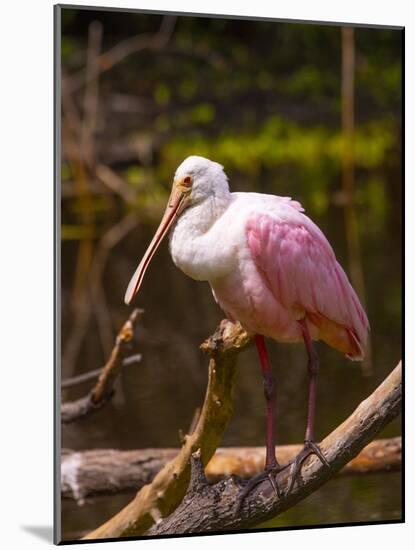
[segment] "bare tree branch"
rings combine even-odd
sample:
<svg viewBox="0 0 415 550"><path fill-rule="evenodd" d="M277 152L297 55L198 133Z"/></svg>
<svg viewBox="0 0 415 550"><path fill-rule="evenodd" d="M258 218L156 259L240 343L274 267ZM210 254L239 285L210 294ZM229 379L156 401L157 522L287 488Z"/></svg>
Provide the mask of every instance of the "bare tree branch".
<svg viewBox="0 0 415 550"><path fill-rule="evenodd" d="M61 384L61 388L64 389L78 385L97 378L102 373L104 366L73 377L62 380ZM134 354L127 357L122 361L122 365L125 366L140 362L142 358L141 354Z"/></svg>
<svg viewBox="0 0 415 550"><path fill-rule="evenodd" d="M152 34L144 33L134 36L120 42L115 46L101 55L98 59L98 69L96 75L88 75L84 69L76 73L65 78L62 83L63 87L69 92L73 92L79 89L84 85L88 83L88 78L93 78L111 69L113 66L122 61L127 57L140 51L147 49L159 50L166 46L173 33L177 18L176 16L164 16L157 32Z"/></svg>
<svg viewBox="0 0 415 550"><path fill-rule="evenodd" d="M103 274L106 266L110 251L119 243L136 227L138 222L136 214L133 212L124 216L121 220L116 223L105 233L97 244L95 248L89 279L89 285L91 305L96 318L102 346L105 356L110 352L110 343L113 337L113 331L110 314L107 305L107 300L103 282Z"/></svg>
<svg viewBox="0 0 415 550"><path fill-rule="evenodd" d="M83 101L83 116L81 128L81 136L80 150L83 162L92 170L96 162L95 145L95 134L98 120L99 104L99 81L98 76L99 72L99 62L102 38L102 24L98 21L94 21L89 25L88 32L88 41L86 65L87 85L85 89Z"/></svg>
<svg viewBox="0 0 415 550"><path fill-rule="evenodd" d="M125 357L129 350L129 345L134 335L134 329L142 310L134 309L129 318L124 324L116 338L115 345L106 364L103 369L95 385L89 393L84 397L76 401L72 402L63 403L61 407L61 421L64 423L72 422L91 413L100 408L112 398L114 383L120 372Z"/></svg>
<svg viewBox="0 0 415 550"><path fill-rule="evenodd" d="M68 378L61 381L61 389L66 389L83 383L97 378L102 372L103 368L98 368L79 375Z"/></svg>
<svg viewBox="0 0 415 550"><path fill-rule="evenodd" d="M123 200L127 203L131 204L135 202L136 198L136 193L133 188L129 186L127 182L123 179L111 169L107 166L102 164L98 164L95 171L96 177L106 186L114 192L121 196Z"/></svg>

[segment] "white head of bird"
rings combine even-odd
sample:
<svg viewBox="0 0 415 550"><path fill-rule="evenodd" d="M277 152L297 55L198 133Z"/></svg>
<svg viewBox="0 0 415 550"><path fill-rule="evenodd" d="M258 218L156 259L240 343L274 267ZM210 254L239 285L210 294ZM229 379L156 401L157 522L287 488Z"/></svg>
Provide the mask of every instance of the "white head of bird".
<svg viewBox="0 0 415 550"><path fill-rule="evenodd" d="M176 242L186 240L189 245L191 238L196 237L198 233L204 233L217 219L227 207L231 199L231 194L229 190L228 180L222 165L203 157L197 156L189 156L180 164L175 173L171 193L161 222L148 248L130 282L125 295L125 302L129 304L138 291L142 283L146 269L164 237L172 226L180 219L176 234ZM188 247L183 252L187 255L192 256L192 250ZM186 217L180 215L186 210L191 210ZM172 250L173 260L177 263L175 257ZM182 269L186 272L186 268Z"/></svg>
<svg viewBox="0 0 415 550"><path fill-rule="evenodd" d="M229 190L228 179L224 171L223 166L218 163L199 156L190 156L183 161L177 169L174 178L173 186L183 186L188 193L186 206L195 205L209 198L226 199L230 194Z"/></svg>

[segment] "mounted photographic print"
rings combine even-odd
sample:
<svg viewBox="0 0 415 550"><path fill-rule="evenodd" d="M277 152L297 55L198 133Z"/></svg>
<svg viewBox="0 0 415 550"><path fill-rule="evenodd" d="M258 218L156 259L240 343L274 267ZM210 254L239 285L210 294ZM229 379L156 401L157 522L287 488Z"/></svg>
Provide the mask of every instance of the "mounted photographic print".
<svg viewBox="0 0 415 550"><path fill-rule="evenodd" d="M99 541L403 522L401 420L403 145L403 28L265 19L145 11L60 5L55 7L56 322L55 543Z"/></svg>

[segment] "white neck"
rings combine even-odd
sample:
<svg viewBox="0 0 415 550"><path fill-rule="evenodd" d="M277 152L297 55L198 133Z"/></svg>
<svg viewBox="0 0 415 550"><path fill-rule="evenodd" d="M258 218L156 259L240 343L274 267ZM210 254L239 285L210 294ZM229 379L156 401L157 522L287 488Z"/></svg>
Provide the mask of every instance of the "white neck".
<svg viewBox="0 0 415 550"><path fill-rule="evenodd" d="M188 207L179 218L173 230L174 233L176 229L189 231L188 236L192 235L194 238L207 232L218 219L226 210L231 200L231 192L219 196L215 195L212 195L202 201Z"/></svg>
<svg viewBox="0 0 415 550"><path fill-rule="evenodd" d="M174 263L189 276L197 280L210 280L214 267L214 252L215 240L210 238L212 228L224 213L230 204L232 195L229 191L218 196L212 195L200 202L191 206L185 210L176 223L170 235L170 250Z"/></svg>

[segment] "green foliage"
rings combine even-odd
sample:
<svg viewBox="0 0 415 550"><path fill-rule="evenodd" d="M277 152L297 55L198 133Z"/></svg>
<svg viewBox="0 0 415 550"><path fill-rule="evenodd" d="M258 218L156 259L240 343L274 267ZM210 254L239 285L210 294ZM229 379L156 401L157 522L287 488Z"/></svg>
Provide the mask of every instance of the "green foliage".
<svg viewBox="0 0 415 550"><path fill-rule="evenodd" d="M70 164L67 162L62 162L61 167L61 180L64 181L69 180L72 174L71 175L71 171Z"/></svg>
<svg viewBox="0 0 415 550"><path fill-rule="evenodd" d="M63 241L70 240L79 240L95 238L97 236L94 231L84 225L61 225L61 238Z"/></svg>
<svg viewBox="0 0 415 550"><path fill-rule="evenodd" d="M196 95L198 87L195 78L184 78L180 83L178 89L178 93L181 98L186 100L190 100Z"/></svg>
<svg viewBox="0 0 415 550"><path fill-rule="evenodd" d="M77 46L77 45L76 41L68 37L63 36L61 40L61 56L63 61L70 59L72 55L76 52Z"/></svg>
<svg viewBox="0 0 415 550"><path fill-rule="evenodd" d="M166 105L169 103L171 94L170 95L170 90L168 86L164 83L163 82L159 82L156 86L154 92L154 98L157 104L162 105L160 106Z"/></svg>
<svg viewBox="0 0 415 550"><path fill-rule="evenodd" d="M102 106L110 105L112 95L134 97L141 108L131 115L128 107L102 113L97 137L107 144L128 143L135 150L138 136L145 136L151 150L151 166L134 157L120 168L114 167L137 193L136 208L143 222L155 220L162 210L175 168L188 155L197 154L215 159L224 165L234 187L300 197L312 215L323 216L336 201L336 193L341 189L341 172L344 141L341 131L341 29L337 26L314 25L188 17L178 18L170 43L163 50L145 50L130 56L99 78L99 101ZM368 235L377 232L391 211L385 188L384 167L396 171L399 164L399 136L401 93L401 35L393 29L356 29L355 111L356 115L353 147L356 171L356 204L366 213ZM89 24L98 18L103 24L103 51L107 51L121 40L144 33L153 33L159 28L161 16L147 15L124 16L90 11L66 10L63 21L62 60L66 68L79 67L85 56ZM64 164L61 177L69 183L73 176ZM82 106L82 89L76 101ZM105 203L95 206L100 212Z"/></svg>
<svg viewBox="0 0 415 550"><path fill-rule="evenodd" d="M196 124L208 124L214 120L215 114L215 109L213 105L208 103L202 103L197 105L192 109L191 114L191 120Z"/></svg>
<svg viewBox="0 0 415 550"><path fill-rule="evenodd" d="M341 162L343 146L343 139L340 132L320 125L305 127L277 116L272 116L263 125L254 131L238 133L227 130L211 137L197 132L184 135L177 135L166 143L161 152L163 161L172 166L190 153L214 158L226 166L228 170L237 170L255 175L263 168L275 168L285 164L300 165L308 169L317 168L322 164L338 169ZM358 127L354 141L356 166L369 169L377 167L382 163L395 138L395 131L389 119L371 122Z"/></svg>

